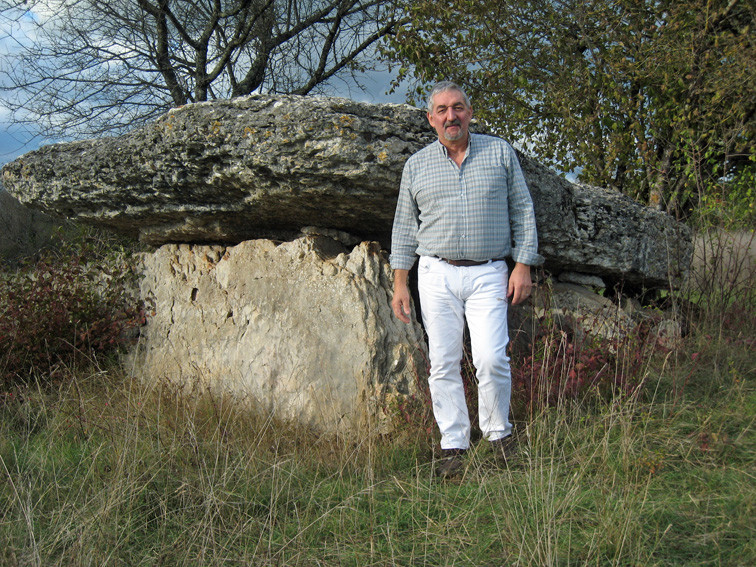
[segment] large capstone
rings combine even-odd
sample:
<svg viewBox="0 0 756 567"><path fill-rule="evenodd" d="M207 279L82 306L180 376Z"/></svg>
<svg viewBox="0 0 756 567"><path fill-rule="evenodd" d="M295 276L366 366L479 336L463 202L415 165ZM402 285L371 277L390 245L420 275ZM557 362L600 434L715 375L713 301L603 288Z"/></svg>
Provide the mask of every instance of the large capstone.
<svg viewBox="0 0 756 567"><path fill-rule="evenodd" d="M361 103L341 98L256 95L238 99L192 104L171 111L156 121L117 137L47 146L23 156L3 168L3 180L8 191L25 204L69 218L129 233L150 244L197 243L233 244L259 237L292 238L304 227L312 225L347 232L362 240L378 240L384 248L390 247L390 233L403 164L412 153L435 139L423 110L406 105ZM686 273L691 255L691 231L667 215L644 206L612 190L574 184L524 155L520 160L534 200L541 252L546 258L546 269L555 274L566 271L602 277L607 285L622 282L636 286L667 287Z"/></svg>

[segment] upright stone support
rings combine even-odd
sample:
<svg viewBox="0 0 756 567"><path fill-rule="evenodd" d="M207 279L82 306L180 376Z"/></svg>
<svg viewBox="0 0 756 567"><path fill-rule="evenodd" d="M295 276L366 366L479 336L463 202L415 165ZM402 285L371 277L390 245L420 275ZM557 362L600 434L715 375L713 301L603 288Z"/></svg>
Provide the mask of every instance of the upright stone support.
<svg viewBox="0 0 756 567"><path fill-rule="evenodd" d="M151 312L133 367L147 380L167 379L187 387L200 385L250 398L279 417L329 430L364 428L375 430L390 425L385 420L396 397L417 394L418 380L427 379L425 347L420 324L405 325L394 318L391 309L391 272L378 244L363 242L350 251L334 240L323 236L309 236L281 244L268 240L246 241L231 247L196 245L166 245L144 257L144 274L141 290Z"/></svg>

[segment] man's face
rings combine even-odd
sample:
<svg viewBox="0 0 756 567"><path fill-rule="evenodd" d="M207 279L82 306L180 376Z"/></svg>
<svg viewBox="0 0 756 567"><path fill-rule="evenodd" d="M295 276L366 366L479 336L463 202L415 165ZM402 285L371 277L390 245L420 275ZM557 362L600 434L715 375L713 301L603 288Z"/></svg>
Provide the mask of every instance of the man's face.
<svg viewBox="0 0 756 567"><path fill-rule="evenodd" d="M472 109L466 105L462 93L454 89L450 89L433 96L433 110L427 113L428 119L431 125L437 132L440 140L453 142L466 139L472 115Z"/></svg>

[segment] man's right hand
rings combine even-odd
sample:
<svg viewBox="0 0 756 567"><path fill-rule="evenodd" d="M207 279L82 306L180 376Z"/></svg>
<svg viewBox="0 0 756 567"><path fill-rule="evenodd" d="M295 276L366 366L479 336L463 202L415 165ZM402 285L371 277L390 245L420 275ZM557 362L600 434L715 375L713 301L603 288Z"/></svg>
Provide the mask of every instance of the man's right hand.
<svg viewBox="0 0 756 567"><path fill-rule="evenodd" d="M408 270L394 270L394 289L393 298L391 303L394 314L398 319L405 323L410 323L409 316L411 312L410 299L410 294L408 286Z"/></svg>

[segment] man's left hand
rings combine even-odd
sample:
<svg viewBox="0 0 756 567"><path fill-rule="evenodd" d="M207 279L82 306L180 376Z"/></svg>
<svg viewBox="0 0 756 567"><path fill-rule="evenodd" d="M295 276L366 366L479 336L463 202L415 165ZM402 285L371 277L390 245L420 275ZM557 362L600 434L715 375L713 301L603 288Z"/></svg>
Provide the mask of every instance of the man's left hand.
<svg viewBox="0 0 756 567"><path fill-rule="evenodd" d="M515 305L523 302L530 296L532 288L532 283L530 270L530 266L522 263L516 263L509 277L508 288L508 298L511 304Z"/></svg>

